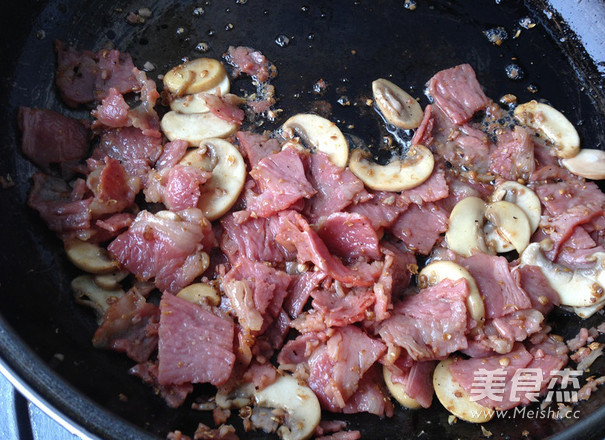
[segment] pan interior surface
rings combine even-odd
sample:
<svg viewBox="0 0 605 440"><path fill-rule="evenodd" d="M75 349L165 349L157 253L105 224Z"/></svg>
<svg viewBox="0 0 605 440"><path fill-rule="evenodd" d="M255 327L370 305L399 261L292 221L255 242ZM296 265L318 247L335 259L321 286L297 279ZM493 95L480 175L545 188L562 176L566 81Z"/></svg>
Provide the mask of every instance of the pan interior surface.
<svg viewBox="0 0 605 440"><path fill-rule="evenodd" d="M3 248L0 254L0 342L0 354L7 366L45 399L94 435L108 439L163 437L175 428L191 434L200 421L211 425L211 415L190 409L190 400L180 410L172 410L139 379L126 374L133 363L121 354L93 349L90 342L97 323L93 315L73 302L69 281L79 273L67 262L60 242L25 203L34 167L20 155L16 113L18 106L49 108L78 117L86 117L87 110L68 110L58 99L53 82L55 59L52 42L57 38L81 49L97 50L110 45L131 54L139 69L148 61L156 67L148 75L154 79L184 59L205 56L220 59L230 45L248 45L263 52L277 66L278 76L273 82L283 114L273 125L277 126L292 114L317 110L318 100L329 104L331 119L369 145L381 145L383 134L379 118L366 102L371 96L370 82L379 77L389 78L427 105L423 91L425 82L437 71L462 63L471 63L488 96L497 101L503 94L515 94L520 102L544 98L576 125L585 147L605 149L603 78L587 55L577 48L556 14L543 2L464 0L371 1L354 0L284 1L252 0L191 2L148 1L80 2L72 0L45 2L26 0L6 4L0 27L4 63L0 74L1 126L2 134L0 174L15 184L0 191L0 228ZM397 408L393 419L383 420L367 414L354 415L326 414L327 418L348 420L350 429L360 429L363 438L395 439L405 436L430 439L485 438L479 426L461 422L449 424L447 411L435 400L430 410L411 411ZM604 416L605 390L598 390L591 399L578 405L582 420L531 418L497 419L483 426L497 438L570 438L595 427ZM560 310L549 317L555 332L569 339L581 328L597 325L602 314L585 323ZM147 7L153 14L142 23L134 25L125 20L128 13ZM508 36L499 46L491 43L484 32L502 27ZM233 82L233 93L251 91L247 79ZM524 73L514 81L507 76L507 67L515 63ZM590 375L603 375L605 366L600 360L592 366ZM321 78L329 85L324 93L314 92L314 86ZM266 434L251 432L243 438L266 438ZM526 18L536 26L522 26ZM241 430L237 415L231 419ZM209 50L200 51L203 42Z"/></svg>

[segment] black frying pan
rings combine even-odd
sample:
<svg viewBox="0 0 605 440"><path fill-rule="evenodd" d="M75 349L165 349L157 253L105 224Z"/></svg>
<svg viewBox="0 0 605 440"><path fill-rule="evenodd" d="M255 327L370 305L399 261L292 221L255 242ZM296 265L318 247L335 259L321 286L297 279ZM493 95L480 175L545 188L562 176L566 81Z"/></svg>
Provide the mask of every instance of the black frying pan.
<svg viewBox="0 0 605 440"><path fill-rule="evenodd" d="M98 50L111 40L118 49L130 52L140 68L147 60L158 67L152 77L181 62L181 58L201 56L194 48L202 41L211 45L205 56L220 58L229 45L250 45L264 52L277 66L280 76L274 81L285 116L312 109L313 100L322 99L333 105L331 118L369 144L378 145L382 135L376 114L360 103L370 94L370 82L377 77L389 77L416 96L423 96L423 85L434 72L464 62L472 64L489 97L496 99L508 92L518 95L520 102L544 97L576 124L586 147L605 148L605 79L551 7L541 1L417 0L416 10L406 9L404 1L337 0L333 1L161 1L20 1L3 2L0 24L2 64L0 76L1 177L11 176L16 186L0 190L0 369L10 372L21 388L41 398L93 436L114 440L160 438L176 428L191 434L200 420L210 424L209 415L188 409L170 410L148 387L126 373L131 363L124 355L92 349L90 341L96 325L92 314L73 303L68 283L77 273L65 260L60 243L25 202L33 167L19 155L15 111L20 104L66 111L56 96L53 84L54 61L53 40L57 38L82 48ZM431 438L482 438L479 426L461 422L449 426L447 413L436 400L430 410L410 411L398 410L392 419L382 420L370 415L332 416L350 421L350 429L360 429L365 439ZM581 420L545 420L533 419L495 420L484 426L497 438L539 438L555 435L560 440L603 434L605 389L601 389L592 399L579 405ZM573 316L560 312L551 317L555 330L566 337L574 336L580 326L594 326L600 316L585 324ZM152 10L154 15L143 24L132 26L125 21L127 13L145 6ZM482 32L497 26L505 27L510 37L499 46L492 45ZM605 3L578 3L576 19L587 20L594 14L581 8L605 8ZM505 68L513 61L523 69L523 78L509 80ZM528 17L537 25L512 38L523 17ZM313 95L313 84L321 78L329 83L323 96ZM237 81L232 88L237 93L250 87L246 81ZM603 375L605 366L597 362L590 374ZM242 438L266 438L263 433L247 433ZM200 16L193 13L198 6L205 10ZM87 115L84 110L69 113L76 116ZM555 13L551 18L544 14L545 9Z"/></svg>

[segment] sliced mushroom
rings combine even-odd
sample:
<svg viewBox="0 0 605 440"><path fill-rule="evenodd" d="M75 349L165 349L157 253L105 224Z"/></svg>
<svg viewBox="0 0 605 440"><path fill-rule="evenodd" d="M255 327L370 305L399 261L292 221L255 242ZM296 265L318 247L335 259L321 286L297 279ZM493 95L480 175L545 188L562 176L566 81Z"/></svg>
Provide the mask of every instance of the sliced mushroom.
<svg viewBox="0 0 605 440"><path fill-rule="evenodd" d="M385 383L391 395L403 406L410 409L418 409L422 407L419 402L415 399L411 397L406 393L404 384L399 383L394 383L392 380L392 373L387 367L383 365L383 375Z"/></svg>
<svg viewBox="0 0 605 440"><path fill-rule="evenodd" d="M571 307L571 311L581 318L583 319L587 319L603 308L605 306L605 302L601 301L591 306L583 307Z"/></svg>
<svg viewBox="0 0 605 440"><path fill-rule="evenodd" d="M253 395L255 391L255 387L253 383L247 382L231 390L219 389L215 397L215 401L218 407L225 409L239 409L252 404Z"/></svg>
<svg viewBox="0 0 605 440"><path fill-rule="evenodd" d="M282 375L275 382L260 390L256 389L253 383L249 382L244 383L234 389L227 391L219 389L215 400L218 407L225 409L238 409L252 405L258 408L268 408L280 410L284 415L281 426L277 429L277 434L284 440L303 440L311 437L321 418L321 409L317 397L309 387L302 385L291 375Z"/></svg>
<svg viewBox="0 0 605 440"><path fill-rule="evenodd" d="M495 253L505 253L513 251L515 249L512 243L511 243L499 233L498 228L494 224L490 222L486 222L484 225L484 233L485 241L489 249L490 249Z"/></svg>
<svg viewBox="0 0 605 440"><path fill-rule="evenodd" d="M331 161L336 165L341 167L345 167L347 163L349 154L348 143L338 126L327 119L313 114L298 114L288 119L282 126L282 133L285 139L289 139L297 136L301 138L304 144L311 149L320 151L328 155Z"/></svg>
<svg viewBox="0 0 605 440"><path fill-rule="evenodd" d="M164 115L161 121L161 129L170 141L181 139L187 141L192 145L198 144L205 139L212 138L221 138L229 136L236 132L238 125L224 120L210 112L202 113L182 113L174 111L170 111Z"/></svg>
<svg viewBox="0 0 605 440"><path fill-rule="evenodd" d="M122 281L128 276L129 272L127 271L119 271L114 273L94 275L94 281L100 288L108 290L114 290L120 288L120 282Z"/></svg>
<svg viewBox="0 0 605 440"><path fill-rule="evenodd" d="M299 138L293 138L284 142L281 149L284 150L288 148L293 148L297 150L298 151L303 152L308 151L304 146L300 140Z"/></svg>
<svg viewBox="0 0 605 440"><path fill-rule="evenodd" d="M72 280L71 285L77 303L91 308L96 312L98 320L101 321L105 312L109 306L126 294L122 289L104 289L98 286L95 282L93 276L89 275L81 275Z"/></svg>
<svg viewBox="0 0 605 440"><path fill-rule="evenodd" d="M198 206L208 220L212 221L224 215L233 205L237 200L244 186L246 175L246 165L240 153L234 145L222 139L207 139L201 143L199 148L192 150L186 154L180 163L186 165L197 167L205 171L212 171L212 176L202 187L202 192Z"/></svg>
<svg viewBox="0 0 605 440"><path fill-rule="evenodd" d="M506 252L510 251L509 245L520 253L526 248L529 242L532 231L528 218L524 211L514 203L503 201L498 201L488 205L484 215L487 220L493 227L485 237L488 246L498 252Z"/></svg>
<svg viewBox="0 0 605 440"><path fill-rule="evenodd" d="M164 75L164 88L174 95L179 96L206 91L220 84L227 76L224 66L217 60L209 58L199 58L184 63L173 68Z"/></svg>
<svg viewBox="0 0 605 440"><path fill-rule="evenodd" d="M485 311L483 299L475 281L471 274L463 267L451 261L435 261L424 267L418 276L430 286L435 285L446 279L454 281L462 278L467 281L469 288L469 295L467 299L467 307L470 315L480 326L485 318Z"/></svg>
<svg viewBox="0 0 605 440"><path fill-rule="evenodd" d="M210 110L204 98L205 93L216 94L214 95L223 96L230 92L230 82L228 76L224 76L226 77L216 86L208 90L198 93L186 95L174 98L170 104L171 110L183 113L204 113L210 111Z"/></svg>
<svg viewBox="0 0 605 440"><path fill-rule="evenodd" d="M448 411L460 419L473 423L484 423L492 419L494 415L494 411L487 407L481 405L475 401L471 400L470 396L459 383L456 382L451 373L449 367L455 360L455 358L449 358L440 362L435 369L433 376L433 384L437 398Z"/></svg>
<svg viewBox="0 0 605 440"><path fill-rule="evenodd" d="M94 274L106 274L114 272L118 270L118 263L110 257L108 251L97 244L75 239L71 239L64 242L66 254L69 260L77 267L87 272Z"/></svg>
<svg viewBox="0 0 605 440"><path fill-rule="evenodd" d="M419 126L423 117L423 112L418 102L406 92L396 85L385 79L381 78L376 80L372 84L372 90L375 103L387 122L399 128L406 129L413 129Z"/></svg>
<svg viewBox="0 0 605 440"><path fill-rule="evenodd" d="M605 179L605 151L594 149L584 149L583 147L575 157L567 158L561 161L564 166L572 173L579 176L587 179L598 180Z"/></svg>
<svg viewBox="0 0 605 440"><path fill-rule="evenodd" d="M468 257L477 252L492 254L494 253L486 246L483 230L484 222L484 215L487 207L484 201L477 197L467 197L457 203L450 214L449 221L449 226L445 236L449 248L461 256Z"/></svg>
<svg viewBox="0 0 605 440"><path fill-rule="evenodd" d="M573 270L548 260L543 254L539 243L531 243L521 255L520 266L533 265L539 267L553 289L557 292L562 305L581 308L586 307L602 306L605 302L605 253L600 252L593 254L594 266L590 268Z"/></svg>
<svg viewBox="0 0 605 440"><path fill-rule="evenodd" d="M579 136L573 124L560 112L549 105L532 100L532 101L517 106L514 111L514 116L523 124L532 128L547 138L554 146L556 156L560 158L570 158L576 156L580 149L580 141Z"/></svg>
<svg viewBox="0 0 605 440"><path fill-rule="evenodd" d="M492 194L490 198L491 203L504 200L515 204L523 210L529 221L532 233L536 231L539 225L542 210L540 200L534 191L526 186L514 181L506 181L499 185Z"/></svg>
<svg viewBox="0 0 605 440"><path fill-rule="evenodd" d="M349 169L368 187L375 190L386 191L401 191L413 188L421 184L431 175L434 165L434 158L429 149L422 145L414 145L409 148L407 156L403 160L397 159L392 161L386 165L380 165L368 159L365 153L360 149L354 150L349 161Z"/></svg>
<svg viewBox="0 0 605 440"><path fill-rule="evenodd" d="M220 297L216 289L208 283L194 283L180 290L177 294L177 296L195 304L208 304L214 306L218 306L220 302Z"/></svg>
<svg viewBox="0 0 605 440"><path fill-rule="evenodd" d="M293 376L285 375L280 377L272 384L259 391L255 392L254 397L255 404L262 407L282 409L286 412L284 423L277 431L278 435L284 440L302 440L310 438L320 421L321 415L321 410L319 402L316 396L310 388L304 385L299 384Z"/></svg>

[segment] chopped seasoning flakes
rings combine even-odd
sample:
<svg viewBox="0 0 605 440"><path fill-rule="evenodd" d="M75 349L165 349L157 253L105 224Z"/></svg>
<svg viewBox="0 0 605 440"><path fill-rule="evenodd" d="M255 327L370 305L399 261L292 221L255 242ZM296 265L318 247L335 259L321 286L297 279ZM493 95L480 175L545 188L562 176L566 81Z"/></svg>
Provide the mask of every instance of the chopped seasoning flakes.
<svg viewBox="0 0 605 440"><path fill-rule="evenodd" d="M506 30L502 27L496 27L487 30L483 32L484 34L491 43L499 47L504 41L508 39L508 34Z"/></svg>
<svg viewBox="0 0 605 440"><path fill-rule="evenodd" d="M484 436L488 438L490 438L492 436L492 432L488 430L483 426L481 426L481 431Z"/></svg>
<svg viewBox="0 0 605 440"><path fill-rule="evenodd" d="M527 29L531 29L536 26L536 23L529 17L524 17L519 20L519 24L522 28Z"/></svg>

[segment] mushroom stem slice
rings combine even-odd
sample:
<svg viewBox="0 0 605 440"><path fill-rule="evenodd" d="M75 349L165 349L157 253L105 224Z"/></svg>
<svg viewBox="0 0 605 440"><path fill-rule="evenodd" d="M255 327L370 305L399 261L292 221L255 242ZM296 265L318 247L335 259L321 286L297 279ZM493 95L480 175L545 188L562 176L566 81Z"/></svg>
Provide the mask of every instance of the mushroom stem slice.
<svg viewBox="0 0 605 440"><path fill-rule="evenodd" d="M523 210L529 221L532 233L536 231L539 225L542 210L540 200L534 191L526 186L514 181L506 181L499 185L495 190L490 197L490 202L497 202L502 200L510 202L515 204Z"/></svg>
<svg viewBox="0 0 605 440"><path fill-rule="evenodd" d="M208 220L212 221L224 215L233 205L237 200L244 186L246 175L246 165L240 153L234 145L222 139L207 139L201 143L200 147L187 153L180 162L180 164L197 167L205 171L212 171L212 176L202 187L202 192L198 206Z"/></svg>
<svg viewBox="0 0 605 440"><path fill-rule="evenodd" d="M605 151L596 149L584 149L583 147L575 157L563 159L561 162L571 173L587 179L598 180L605 179Z"/></svg>
<svg viewBox="0 0 605 440"><path fill-rule="evenodd" d="M573 124L560 112L549 105L532 100L532 101L517 106L514 112L514 116L523 124L537 131L549 140L554 146L556 156L560 158L570 158L576 156L580 149L580 141L579 136Z"/></svg>
<svg viewBox="0 0 605 440"><path fill-rule="evenodd" d="M387 122L398 128L407 129L413 129L419 126L423 117L423 112L418 102L406 92L396 85L385 79L381 78L376 80L372 83L372 88L374 100L378 108Z"/></svg>
<svg viewBox="0 0 605 440"><path fill-rule="evenodd" d="M304 385L299 384L293 376L285 375L280 377L272 384L254 393L254 400L256 405L262 407L281 409L286 412L285 423L278 430L278 435L284 440L302 440L310 438L320 421L321 415L321 410L319 402L316 396L310 388Z"/></svg>
<svg viewBox="0 0 605 440"><path fill-rule="evenodd" d="M161 127L163 132L170 141L177 140L184 140L188 142L192 145L198 144L204 140L210 138L221 138L229 136L236 132L238 125L224 120L210 112L202 113L182 113L174 111L168 111L161 120Z"/></svg>
<svg viewBox="0 0 605 440"><path fill-rule="evenodd" d="M467 299L467 308L471 317L480 325L484 322L485 316L485 310L483 300L477 285L473 277L465 268L454 262L442 260L433 262L423 268L419 274L419 279L431 286L438 284L445 279L449 279L453 281L460 279L465 279L469 287L469 295Z"/></svg>
<svg viewBox="0 0 605 440"><path fill-rule="evenodd" d="M81 275L72 280L71 285L76 302L82 305L92 308L97 315L98 322L101 322L105 312L110 306L113 303L126 294L122 289L106 289L99 287L95 281L93 276L89 275Z"/></svg>
<svg viewBox="0 0 605 440"><path fill-rule="evenodd" d="M107 250L94 243L84 241L74 238L75 239L66 240L64 244L67 257L78 268L92 274L108 274L118 271L118 263L110 257Z"/></svg>
<svg viewBox="0 0 605 440"><path fill-rule="evenodd" d="M484 215L487 207L484 201L477 197L468 197L463 199L454 206L449 218L449 226L446 235L446 240L449 248L461 256L468 257L477 252L489 254L494 254L486 245L483 229L484 223Z"/></svg>
<svg viewBox="0 0 605 440"><path fill-rule="evenodd" d="M317 150L327 154L334 165L345 167L347 163L349 154L348 142L337 125L325 118L312 114L297 114L288 119L282 126L282 134L285 139L290 139L296 136L300 137L304 144L313 150Z"/></svg>
<svg viewBox="0 0 605 440"><path fill-rule="evenodd" d="M433 384L437 398L448 411L460 419L473 423L484 423L492 419L495 413L492 409L483 406L472 400L469 394L464 390L460 384L455 381L449 369L450 365L455 362L455 358L449 358L440 362L435 369L433 376Z"/></svg>
<svg viewBox="0 0 605 440"><path fill-rule="evenodd" d="M422 145L415 145L410 147L406 158L402 160L398 159L392 161L386 165L380 165L368 159L362 150L358 149L354 150L349 161L349 169L368 187L375 190L384 191L401 191L413 188L423 183L431 175L434 165L434 158L429 149Z"/></svg>
<svg viewBox="0 0 605 440"><path fill-rule="evenodd" d="M495 247L496 252L505 252L509 250L505 245L510 243L515 250L520 253L526 248L529 242L532 231L527 217L524 211L519 207L511 202L503 201L498 201L488 205L485 212L485 217L494 227L486 237L489 247L492 242Z"/></svg>
<svg viewBox="0 0 605 440"><path fill-rule="evenodd" d="M394 383L392 380L392 373L387 367L383 365L383 376L387 387L391 395L403 406L409 409L418 409L422 407L419 402L415 399L411 397L406 393L404 384L399 383Z"/></svg>
<svg viewBox="0 0 605 440"><path fill-rule="evenodd" d="M206 91L220 84L227 75L225 68L218 60L209 58L199 58L184 63L173 68L164 75L164 88L174 95L179 96Z"/></svg>
<svg viewBox="0 0 605 440"><path fill-rule="evenodd" d="M520 266L531 265L539 267L551 286L558 294L562 305L574 307L591 307L605 303L605 271L604 267L605 261L605 253L594 253L595 263L591 269L580 269L572 270L566 267L552 262L543 255L539 243L531 243L521 255Z"/></svg>
<svg viewBox="0 0 605 440"><path fill-rule="evenodd" d="M182 96L174 98L170 103L171 110L183 113L205 113L211 110L204 99L205 93L215 94L213 95L223 96L229 93L230 89L230 82L228 76L224 76L226 77L216 86L204 91L197 93Z"/></svg>

